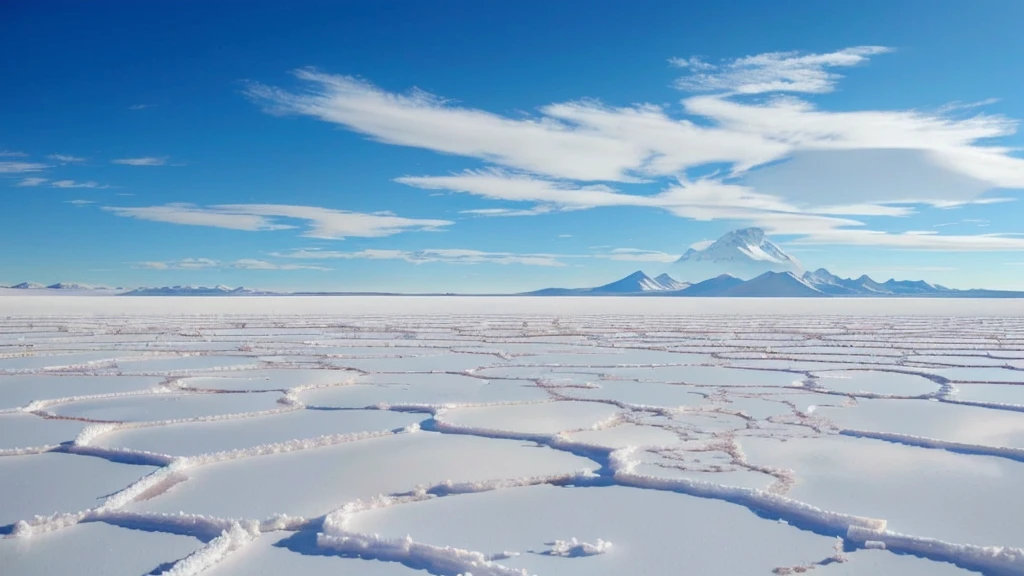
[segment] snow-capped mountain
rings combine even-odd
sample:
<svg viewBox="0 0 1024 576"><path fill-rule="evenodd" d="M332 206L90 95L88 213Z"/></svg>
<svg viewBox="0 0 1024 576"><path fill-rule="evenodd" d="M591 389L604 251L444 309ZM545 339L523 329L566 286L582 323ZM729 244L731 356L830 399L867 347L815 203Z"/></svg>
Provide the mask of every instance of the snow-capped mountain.
<svg viewBox="0 0 1024 576"><path fill-rule="evenodd" d="M672 291L685 289L691 286L690 282L685 282L677 280L668 274L664 273L654 278L654 280L666 290Z"/></svg>
<svg viewBox="0 0 1024 576"><path fill-rule="evenodd" d="M42 289L46 288L44 285L32 282L23 282L9 287L13 289L26 290L31 290Z"/></svg>
<svg viewBox="0 0 1024 576"><path fill-rule="evenodd" d="M138 288L122 294L128 296L234 296L257 295L271 295L276 293L249 289L244 287L232 288L222 285L211 287L184 285L153 287Z"/></svg>
<svg viewBox="0 0 1024 576"><path fill-rule="evenodd" d="M595 292L612 293L624 293L645 292L665 290L666 288L655 280L641 271L637 271L622 279L602 286L591 289Z"/></svg>
<svg viewBox="0 0 1024 576"><path fill-rule="evenodd" d="M768 239L761 228L747 228L729 232L708 246L702 249L689 249L674 263L672 269L677 275L688 279L709 278L725 273L743 279L750 279L767 272L791 272L797 275L802 274L802 268L799 262Z"/></svg>

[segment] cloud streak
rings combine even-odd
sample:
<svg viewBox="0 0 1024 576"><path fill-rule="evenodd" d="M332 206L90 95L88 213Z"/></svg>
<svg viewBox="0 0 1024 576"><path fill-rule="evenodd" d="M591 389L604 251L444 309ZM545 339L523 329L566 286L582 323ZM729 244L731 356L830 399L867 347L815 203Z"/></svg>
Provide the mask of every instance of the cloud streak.
<svg viewBox="0 0 1024 576"><path fill-rule="evenodd" d="M13 174L31 172L38 172L50 167L49 165L35 162L13 161L0 161L0 173Z"/></svg>
<svg viewBox="0 0 1024 576"><path fill-rule="evenodd" d="M453 223L447 220L402 218L398 216L381 214L369 214L309 206L265 204L241 204L201 207L189 204L170 204L159 206L137 207L106 207L102 209L123 217L184 225L213 227L249 231L267 231L293 229L298 226L281 223L281 219L304 221L306 229L302 236L317 238L339 240L349 237L383 237L410 231L434 231L442 229Z"/></svg>
<svg viewBox="0 0 1024 576"><path fill-rule="evenodd" d="M249 270L282 271L307 270L327 271L332 269L323 266L275 263L256 259L242 259L226 262L205 258L186 258L181 260L169 261L151 261L134 263L134 268L153 270L209 270L213 269L228 270Z"/></svg>
<svg viewBox="0 0 1024 576"><path fill-rule="evenodd" d="M112 163L116 164L134 166L163 166L167 164L167 157L139 157L137 158L125 158L112 160Z"/></svg>
<svg viewBox="0 0 1024 576"><path fill-rule="evenodd" d="M689 74L678 79L674 85L681 90L721 92L740 94L759 94L773 92L825 93L833 91L836 83L842 76L829 70L835 68L851 67L865 63L869 57L890 52L890 48L879 46L859 46L823 54L802 54L798 52L772 52L730 60L718 65L708 63L698 58L683 59L677 58L669 60L672 65L689 70Z"/></svg>
<svg viewBox="0 0 1024 576"><path fill-rule="evenodd" d="M505 252L492 252L464 249L425 249L412 251L404 250L369 249L349 252L318 250L299 250L286 253L273 253L274 257L325 260L333 259L398 260L416 264L435 263L460 264L515 264L532 266L561 267L567 265L557 259L564 257L550 254L520 254Z"/></svg>

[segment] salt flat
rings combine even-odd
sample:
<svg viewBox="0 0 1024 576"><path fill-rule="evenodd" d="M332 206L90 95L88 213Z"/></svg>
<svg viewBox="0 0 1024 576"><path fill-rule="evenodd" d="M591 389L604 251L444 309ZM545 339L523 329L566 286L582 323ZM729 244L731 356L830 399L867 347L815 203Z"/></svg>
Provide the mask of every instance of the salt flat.
<svg viewBox="0 0 1024 576"><path fill-rule="evenodd" d="M737 574L1024 574L1024 500L1018 496L1024 477L1024 399L1020 387L1024 350L1024 306L1015 301L678 299L422 297L148 298L7 296L0 298L0 572L16 574L102 573L249 574L311 573L482 575L687 573L730 576Z"/></svg>

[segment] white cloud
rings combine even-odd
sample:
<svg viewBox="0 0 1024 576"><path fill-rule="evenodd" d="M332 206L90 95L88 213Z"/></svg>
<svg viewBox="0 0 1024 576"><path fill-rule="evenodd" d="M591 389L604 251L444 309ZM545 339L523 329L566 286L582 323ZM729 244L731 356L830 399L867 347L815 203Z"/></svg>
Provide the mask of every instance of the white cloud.
<svg viewBox="0 0 1024 576"><path fill-rule="evenodd" d="M872 230L857 230L839 229L819 231L794 240L791 244L822 245L853 245L927 251L967 252L982 251L1024 251L1024 238L1009 234L960 235L940 235L934 231L911 231L900 233L894 233Z"/></svg>
<svg viewBox="0 0 1024 576"><path fill-rule="evenodd" d="M167 162L167 157L140 157L138 158L125 158L112 160L113 163L117 164L135 166L164 166Z"/></svg>
<svg viewBox="0 0 1024 576"><path fill-rule="evenodd" d="M49 168L49 165L34 162L12 161L0 161L0 173L14 173L37 172Z"/></svg>
<svg viewBox="0 0 1024 576"><path fill-rule="evenodd" d="M867 62L870 57L891 51L880 46L861 46L818 54L778 52L749 56L714 64L700 58L671 59L669 63L687 72L678 85L687 90L711 92L682 99L680 109L650 104L615 107L588 99L543 105L533 114L510 117L452 103L424 92L391 93L362 80L304 69L296 72L305 90L284 90L253 83L247 93L272 112L304 115L342 126L385 143L422 148L484 160L493 166L452 175L405 176L396 181L423 189L461 192L495 200L531 203L528 208L487 207L460 212L477 216L522 216L599 207L635 206L662 209L680 217L701 220L734 220L766 228L771 233L801 235L836 230L851 238L863 238L862 223L851 216L900 217L913 214L920 205L943 207L1007 200L977 197L992 188L1024 188L1024 159L994 139L1015 134L1017 121L997 115L975 113L978 107L992 103L954 104L935 110L823 110L807 101L778 93L819 94L832 91L842 77L838 72ZM629 184L665 178L680 180L680 185L664 185L661 193L642 195L623 192ZM686 170L710 166L720 170L694 182ZM753 94L770 95L754 100L742 96Z"/></svg>
<svg viewBox="0 0 1024 576"><path fill-rule="evenodd" d="M242 204L244 205L225 205L211 207L215 210L268 217L281 217L308 221L309 229L303 236L326 239L343 239L347 237L382 237L409 231L435 231L454 223L448 220L430 219L414 219L395 216L362 213L307 206Z"/></svg>
<svg viewBox="0 0 1024 576"><path fill-rule="evenodd" d="M52 154L47 157L54 161L64 163L74 163L83 162L87 159L80 157L70 155L56 154Z"/></svg>
<svg viewBox="0 0 1024 576"><path fill-rule="evenodd" d="M326 271L331 269L319 266L274 263L256 259L241 259L229 262L224 262L207 258L186 258L181 260L171 261L156 261L140 262L135 264L136 268L155 270L197 270L220 269L263 270L311 270Z"/></svg>
<svg viewBox="0 0 1024 576"><path fill-rule="evenodd" d="M233 213L198 207L188 204L169 204L161 206L141 207L103 207L103 209L120 216L152 221L185 225L204 226L251 231L275 230L295 228L291 226L275 224L269 219L262 216L240 213Z"/></svg>
<svg viewBox="0 0 1024 576"><path fill-rule="evenodd" d="M241 259L233 262L229 265L232 268L250 270L310 270L327 271L332 269L326 267L309 265L286 264L274 263L262 260L254 259Z"/></svg>
<svg viewBox="0 0 1024 576"><path fill-rule="evenodd" d="M59 180L51 182L51 186L57 188L100 188L105 187L93 181L81 182L71 180Z"/></svg>
<svg viewBox="0 0 1024 576"><path fill-rule="evenodd" d="M49 181L47 178L35 177L30 177L28 178L24 178L14 185L20 187L34 187L39 186Z"/></svg>
<svg viewBox="0 0 1024 576"><path fill-rule="evenodd" d="M533 216L550 213L555 209L549 206L539 205L529 209L518 209L498 208L478 209L462 210L458 213L486 217L506 217Z"/></svg>
<svg viewBox="0 0 1024 576"><path fill-rule="evenodd" d="M102 208L119 216L184 225L207 226L239 230L256 231L294 229L293 225L279 223L280 218L303 220L309 226L303 236L326 239L343 239L347 237L384 237L408 231L434 231L453 223L447 220L417 219L353 212L310 206L259 204L222 205L207 207L200 207L188 204L170 204L161 206L141 207L106 207Z"/></svg>
<svg viewBox="0 0 1024 576"><path fill-rule="evenodd" d="M204 258L186 258L175 261L156 261L140 262L135 265L139 268L163 270L175 269L176 270L196 270L220 267L220 263L215 260Z"/></svg>
<svg viewBox="0 0 1024 576"><path fill-rule="evenodd" d="M95 202L91 200L77 199L72 200L68 200L63 202L69 204L78 206L82 206L94 204Z"/></svg>
<svg viewBox="0 0 1024 576"><path fill-rule="evenodd" d="M676 254L669 254L664 252L629 248L616 248L605 254L598 254L594 256L596 258L620 261L653 262L668 263L674 262L679 259L680 255Z"/></svg>
<svg viewBox="0 0 1024 576"><path fill-rule="evenodd" d="M838 215L904 215L912 212L910 208L861 205L810 207L802 208L785 202L777 197L759 193L750 188L708 180L678 183L655 195L625 194L605 185L584 185L540 179L526 175L492 170L471 170L448 176L401 177L397 182L425 189L461 192L498 200L540 203L545 211L554 206L561 210L577 210L598 207L625 206L660 208L679 216L699 220L731 219L742 220L757 220L773 230L779 228L770 222L802 223L805 228L813 224L814 229L859 224L855 221L832 217ZM507 215L509 209L499 209L489 215Z"/></svg>
<svg viewBox="0 0 1024 576"><path fill-rule="evenodd" d="M505 265L510 264L557 267L566 265L557 259L564 256L548 254L520 254L504 252L491 252L463 249L443 249L399 250L368 249L352 252L317 250L298 250L286 253L275 253L271 256L286 258L327 260L334 259L400 260L417 264L440 262L452 264L475 264L488 263Z"/></svg>
<svg viewBox="0 0 1024 576"><path fill-rule="evenodd" d="M689 248L697 251L704 250L715 242L715 240L703 240L694 243L689 246Z"/></svg>
<svg viewBox="0 0 1024 576"><path fill-rule="evenodd" d="M718 66L694 58L688 59L675 58L669 61L675 66L690 69L694 72L677 80L676 87L690 91L708 91L747 94L757 94L769 92L789 92L820 93L831 92L840 76L828 69L859 65L867 61L868 57L889 52L889 48L878 46L860 46L822 54L802 54L798 52L779 52L767 53L730 60Z"/></svg>
<svg viewBox="0 0 1024 576"><path fill-rule="evenodd" d="M28 154L21 152L17 151L5 150L0 150L0 157L28 157Z"/></svg>
<svg viewBox="0 0 1024 576"><path fill-rule="evenodd" d="M149 104L137 104L129 106L129 110L131 110L136 111L154 107L157 105Z"/></svg>

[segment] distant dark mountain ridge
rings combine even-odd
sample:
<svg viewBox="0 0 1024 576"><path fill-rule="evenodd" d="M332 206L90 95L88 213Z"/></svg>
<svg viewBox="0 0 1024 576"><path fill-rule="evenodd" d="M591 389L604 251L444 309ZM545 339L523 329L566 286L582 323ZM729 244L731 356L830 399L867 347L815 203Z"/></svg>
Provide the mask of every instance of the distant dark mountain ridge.
<svg viewBox="0 0 1024 576"><path fill-rule="evenodd" d="M725 273L693 284L671 280L676 283L672 286L660 276L654 279L639 270L622 279L599 287L575 289L550 288L524 294L541 296L566 295L606 295L665 297L932 297L955 298L1009 298L1024 297L1024 292L977 289L957 290L919 280L890 280L880 283L865 275L855 279L838 277L823 268L797 275L792 272L767 272L747 281Z"/></svg>

